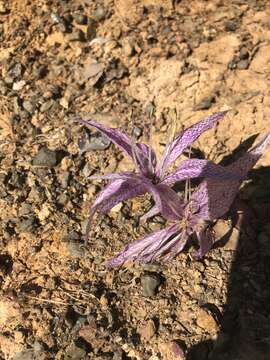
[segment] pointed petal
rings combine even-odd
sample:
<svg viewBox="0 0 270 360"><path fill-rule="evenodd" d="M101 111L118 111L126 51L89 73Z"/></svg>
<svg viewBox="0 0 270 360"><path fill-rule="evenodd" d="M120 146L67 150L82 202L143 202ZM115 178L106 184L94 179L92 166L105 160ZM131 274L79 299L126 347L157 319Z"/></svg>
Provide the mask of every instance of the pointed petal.
<svg viewBox="0 0 270 360"><path fill-rule="evenodd" d="M216 123L224 117L227 111L218 112L210 116L203 119L197 123L190 127L185 130L176 137L166 148L160 162L158 166L158 175L162 177L167 169L183 152L186 149L204 132L208 130L213 127Z"/></svg>
<svg viewBox="0 0 270 360"><path fill-rule="evenodd" d="M140 181L132 179L122 180L124 179L117 179L106 185L104 189L99 193L90 210L89 214L89 218L86 229L86 237L88 236L93 217L97 211L103 214L107 213L111 209L116 205L121 202L128 199L141 195L146 192L146 188L142 185Z"/></svg>
<svg viewBox="0 0 270 360"><path fill-rule="evenodd" d="M157 205L154 205L151 209L140 218L142 220L146 220L154 216L159 214L160 212L159 207L158 209Z"/></svg>
<svg viewBox="0 0 270 360"><path fill-rule="evenodd" d="M182 218L183 211L184 207L184 203L182 199L178 196L176 192L166 185L164 184L153 185L153 184L145 178L144 184L147 189L152 195L157 207L162 215L167 219L172 220L178 220Z"/></svg>
<svg viewBox="0 0 270 360"><path fill-rule="evenodd" d="M183 231L177 235L174 239L174 240L170 245L168 249L168 253L164 258L165 261L169 261L176 257L185 247L189 236L186 231Z"/></svg>
<svg viewBox="0 0 270 360"><path fill-rule="evenodd" d="M109 138L112 142L118 146L124 151L126 152L126 154L133 158L132 145L132 141L128 136L128 135L116 128L108 128L94 121L88 120L87 121L79 118L76 120L90 129L93 127Z"/></svg>
<svg viewBox="0 0 270 360"><path fill-rule="evenodd" d="M209 228L204 228L196 232L197 237L199 244L199 250L194 253L195 257L200 258L202 258L212 247L215 241L214 235Z"/></svg>
<svg viewBox="0 0 270 360"><path fill-rule="evenodd" d="M142 262L150 262L161 256L163 253L163 247L172 236L177 233L177 225L173 225L167 228L153 233L128 245L115 257L108 263L109 268L110 267L120 266L127 261L131 261L136 260Z"/></svg>
<svg viewBox="0 0 270 360"><path fill-rule="evenodd" d="M125 180L136 177L140 177L142 175L132 172L124 172L120 173L112 173L101 175L94 176L96 175L90 176L87 178L90 180Z"/></svg>
<svg viewBox="0 0 270 360"><path fill-rule="evenodd" d="M141 154L141 158L143 162L143 165L149 168L150 169L155 169L157 161L156 155L153 149L148 146L148 145L141 143L136 143L136 147L137 147Z"/></svg>
<svg viewBox="0 0 270 360"><path fill-rule="evenodd" d="M239 174L235 173L227 168L207 160L192 159L182 161L180 165L175 172L167 176L162 182L162 184L172 185L173 184L180 181L191 178L206 177L211 178L215 178L223 180L237 180L242 179Z"/></svg>
<svg viewBox="0 0 270 360"><path fill-rule="evenodd" d="M144 175L149 176L154 174L154 170L156 165L156 156L153 150L149 148L146 144L139 143L135 143L128 135L116 128L109 128L90 120L88 121L81 119L76 119L81 123L89 128L93 127L108 137L112 142L118 146L130 156L136 165Z"/></svg>
<svg viewBox="0 0 270 360"><path fill-rule="evenodd" d="M232 203L238 192L241 180L232 180L224 181L213 179L205 179L199 186L196 191L192 195L192 200L198 204L201 218L207 220L213 220L222 216L229 210ZM248 173L260 158L270 141L270 131L260 142L260 143L232 164L226 167L229 170L239 174L242 178L246 177Z"/></svg>

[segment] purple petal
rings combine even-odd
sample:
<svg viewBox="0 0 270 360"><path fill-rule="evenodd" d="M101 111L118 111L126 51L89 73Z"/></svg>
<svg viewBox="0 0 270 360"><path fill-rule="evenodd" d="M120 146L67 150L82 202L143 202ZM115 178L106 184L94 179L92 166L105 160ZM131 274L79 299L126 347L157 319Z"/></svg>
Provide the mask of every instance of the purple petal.
<svg viewBox="0 0 270 360"><path fill-rule="evenodd" d="M214 235L210 228L204 228L196 232L197 237L199 244L199 250L194 253L195 257L200 258L202 258L212 247L215 241Z"/></svg>
<svg viewBox="0 0 270 360"><path fill-rule="evenodd" d="M120 266L127 261L131 261L136 260L142 262L151 262L160 257L164 253L166 246L164 247L173 235L177 234L178 230L177 225L173 225L167 228L153 233L143 238L132 243L127 245L121 252L108 263L108 266L111 267Z"/></svg>
<svg viewBox="0 0 270 360"><path fill-rule="evenodd" d="M144 194L147 190L139 180L135 179L117 179L106 185L104 189L99 193L90 210L89 214L89 218L86 229L86 237L88 236L93 217L97 211L104 215L106 213L116 205L121 202L128 199Z"/></svg>
<svg viewBox="0 0 270 360"><path fill-rule="evenodd" d="M190 178L204 177L215 178L223 180L238 180L242 178L239 174L235 173L227 168L207 160L192 159L182 161L180 165L175 172L166 177L162 182L162 184L172 185L177 182Z"/></svg>
<svg viewBox="0 0 270 360"><path fill-rule="evenodd" d="M158 174L161 178L163 176L166 170L183 152L186 149L204 132L208 130L214 126L216 122L222 119L227 112L226 110L222 112L218 112L210 116L203 119L197 123L190 127L185 130L176 137L166 148L160 162L158 166Z"/></svg>
<svg viewBox="0 0 270 360"><path fill-rule="evenodd" d="M136 148L135 155L140 171L147 177L149 177L155 174L155 170L157 161L155 152L148 145L141 143L136 143Z"/></svg>
<svg viewBox="0 0 270 360"><path fill-rule="evenodd" d="M213 220L222 216L228 211L232 203L238 192L241 180L229 180L225 182L223 181L212 179L205 179L199 186L197 190L192 195L192 200L198 204L200 208L200 215L202 219L209 220ZM251 169L256 163L262 155L270 140L270 131L260 142L260 143L232 164L226 167L229 170L239 174L240 177L245 178Z"/></svg>
<svg viewBox="0 0 270 360"><path fill-rule="evenodd" d="M174 239L174 240L170 245L168 249L168 253L164 258L165 261L169 261L171 260L179 254L184 248L186 244L189 237L189 236L186 231L183 231L177 235Z"/></svg>
<svg viewBox="0 0 270 360"><path fill-rule="evenodd" d="M108 128L94 121L88 120L78 119L76 120L83 124L90 129L93 127L109 138L112 142L118 146L124 151L133 159L132 142L128 135L116 128Z"/></svg>
<svg viewBox="0 0 270 360"><path fill-rule="evenodd" d="M88 121L82 119L78 119L79 122L83 124L89 128L93 127L95 128L106 136L115 144L125 151L127 155L131 157L134 162L143 174L147 176L150 176L154 174L156 163L156 156L153 150L148 147L147 145L134 142L128 135L116 128L109 128L90 120Z"/></svg>
<svg viewBox="0 0 270 360"><path fill-rule="evenodd" d="M145 179L144 184L147 189L152 195L156 204L156 206L161 214L167 219L172 220L178 220L182 218L184 207L184 203L182 199L178 196L176 192L166 185L163 184L153 185L149 180Z"/></svg>
<svg viewBox="0 0 270 360"><path fill-rule="evenodd" d="M139 179L141 176L142 175L132 172L124 172L120 173L111 173L102 175L92 176L88 177L89 180L124 180L131 179L135 178L135 177Z"/></svg>
<svg viewBox="0 0 270 360"><path fill-rule="evenodd" d="M146 220L154 216L159 214L160 212L160 211L157 205L154 205L151 209L140 218L142 220Z"/></svg>

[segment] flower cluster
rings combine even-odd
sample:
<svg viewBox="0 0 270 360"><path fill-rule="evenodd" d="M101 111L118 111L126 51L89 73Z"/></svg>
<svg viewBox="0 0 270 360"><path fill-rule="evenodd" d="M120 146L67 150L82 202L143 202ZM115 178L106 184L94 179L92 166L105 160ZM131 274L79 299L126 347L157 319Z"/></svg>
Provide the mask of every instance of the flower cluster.
<svg viewBox="0 0 270 360"><path fill-rule="evenodd" d="M110 181L98 195L91 208L86 233L88 235L93 217L96 212L104 214L120 202L148 192L152 195L155 202L153 207L143 218L149 218L160 213L169 223L168 227L153 233L128 245L115 257L109 263L110 267L119 266L127 261L134 260L145 262L151 262L157 259L170 260L183 250L190 236L195 234L198 241L199 249L196 253L196 257L202 257L207 253L214 243L215 239L211 230L211 222L228 212L242 182L263 153L270 140L270 132L262 139L260 143L229 166L224 167L207 160L195 159L189 159L182 161L178 167L172 172L168 172L170 167L186 149L190 148L193 142L203 133L214 126L218 121L224 118L226 112L218 112L202 120L178 134L166 147L159 162L153 149L146 144L136 142L125 133L115 128L108 128L93 121L78 119L78 121L89 128L95 128L123 150L132 160L135 166L135 171L108 174L104 176L92 177L92 179L106 179ZM175 183L196 178L201 178L200 184L184 199L177 194L172 188Z"/></svg>

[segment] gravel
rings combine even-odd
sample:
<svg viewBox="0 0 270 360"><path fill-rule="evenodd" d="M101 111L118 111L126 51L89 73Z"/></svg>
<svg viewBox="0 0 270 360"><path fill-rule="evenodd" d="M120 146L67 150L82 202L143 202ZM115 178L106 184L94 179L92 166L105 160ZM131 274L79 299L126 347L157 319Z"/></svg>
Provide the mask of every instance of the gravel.
<svg viewBox="0 0 270 360"><path fill-rule="evenodd" d="M33 159L32 163L35 167L36 166L53 167L57 165L57 155L56 151L51 150L46 147L41 147L38 152Z"/></svg>

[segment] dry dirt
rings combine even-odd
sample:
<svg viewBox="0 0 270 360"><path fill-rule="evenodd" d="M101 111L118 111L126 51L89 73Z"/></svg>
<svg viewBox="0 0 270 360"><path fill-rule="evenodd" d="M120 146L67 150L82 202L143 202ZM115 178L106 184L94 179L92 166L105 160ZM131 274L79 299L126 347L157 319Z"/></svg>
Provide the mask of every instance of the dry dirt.
<svg viewBox="0 0 270 360"><path fill-rule="evenodd" d="M177 359L204 360L270 360L270 224L269 220L270 202L270 151L266 153L241 191L239 203L242 210L225 245L212 250L202 261L193 260L189 248L169 264L129 265L112 271L106 268L106 262L127 243L164 225L160 217L138 227L138 219L152 205L148 196L126 202L106 215L95 220L88 245L84 246L82 238L89 207L101 187L101 183L88 181L89 175L132 169L131 165L116 148L71 121L74 114L94 112L97 120L107 125L116 126L145 138L152 125L154 142L158 153L163 149L173 119L180 129L215 111L231 109L228 115L217 127L202 136L194 147L207 157L218 162L238 148L241 153L254 137L270 129L270 7L267 0L192 0L73 0L0 0L0 338L0 358L9 360L58 359L168 360ZM217 233L224 234L230 223L223 219L217 226Z"/></svg>

